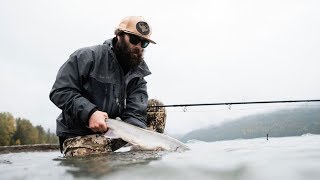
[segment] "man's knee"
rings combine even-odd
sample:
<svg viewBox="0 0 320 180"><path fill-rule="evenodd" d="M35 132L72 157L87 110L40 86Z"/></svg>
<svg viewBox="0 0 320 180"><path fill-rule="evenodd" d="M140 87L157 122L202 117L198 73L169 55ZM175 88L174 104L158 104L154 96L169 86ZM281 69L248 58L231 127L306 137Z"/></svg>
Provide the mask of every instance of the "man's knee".
<svg viewBox="0 0 320 180"><path fill-rule="evenodd" d="M147 116L147 127L150 129L160 133L163 133L165 128L166 118L166 111L164 107L154 107L157 106L164 106L164 104L160 101L155 99L151 99L148 101Z"/></svg>
<svg viewBox="0 0 320 180"><path fill-rule="evenodd" d="M105 153L113 151L112 150L111 146L112 148L111 140L106 138L102 135L96 134L98 135L77 136L79 137L70 138L66 139L63 144L63 153L65 157L83 156L93 154Z"/></svg>

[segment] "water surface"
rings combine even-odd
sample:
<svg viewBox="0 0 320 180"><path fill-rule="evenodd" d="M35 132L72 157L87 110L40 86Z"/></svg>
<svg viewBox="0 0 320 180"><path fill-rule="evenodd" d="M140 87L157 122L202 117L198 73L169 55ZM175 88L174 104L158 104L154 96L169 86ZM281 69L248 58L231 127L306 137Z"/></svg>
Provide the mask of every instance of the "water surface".
<svg viewBox="0 0 320 180"><path fill-rule="evenodd" d="M0 155L0 179L104 179L182 179L241 179L245 180L256 179L268 180L273 179L283 179L298 180L303 179L316 180L320 179L320 135L304 135L297 137L269 138L268 142L265 138L242 140L242 139L237 140L212 142L191 141L186 144L192 149L182 153L156 152L147 151L141 152L119 152L96 156L77 158L63 158L59 152L42 152L18 153L4 154Z"/></svg>

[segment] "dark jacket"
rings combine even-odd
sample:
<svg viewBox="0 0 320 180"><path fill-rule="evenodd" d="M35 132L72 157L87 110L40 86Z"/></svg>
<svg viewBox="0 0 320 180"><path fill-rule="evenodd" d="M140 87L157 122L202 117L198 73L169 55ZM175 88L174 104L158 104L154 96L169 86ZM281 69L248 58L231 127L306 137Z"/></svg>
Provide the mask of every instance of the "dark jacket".
<svg viewBox="0 0 320 180"><path fill-rule="evenodd" d="M108 113L109 118L114 118L119 117L123 120L131 124L144 128L146 127L146 112L148 97L146 83L144 77L151 74L145 62L135 68L130 70L125 76L113 50L112 39L108 39L104 44L80 49L73 53L60 69L57 75L56 80L50 93L50 98L53 103L63 111L57 118L57 136L72 137L76 136L94 134L88 127L88 121L92 112L97 109Z"/></svg>

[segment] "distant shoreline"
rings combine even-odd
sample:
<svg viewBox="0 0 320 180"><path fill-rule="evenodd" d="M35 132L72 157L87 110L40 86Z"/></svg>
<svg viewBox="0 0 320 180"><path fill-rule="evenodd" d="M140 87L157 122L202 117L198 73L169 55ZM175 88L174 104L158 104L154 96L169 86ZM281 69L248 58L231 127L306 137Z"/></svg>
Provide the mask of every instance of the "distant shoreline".
<svg viewBox="0 0 320 180"><path fill-rule="evenodd" d="M265 137L277 137L300 136L304 134L320 134L320 121L319 117L320 107L303 107L301 108L293 108L281 110L265 113L255 114L247 116L242 117L229 122L224 123L219 126L210 126L205 128L201 128L190 132L183 136L180 140L186 143L188 140L195 139L208 142L229 140L238 139L249 139Z"/></svg>
<svg viewBox="0 0 320 180"><path fill-rule="evenodd" d="M26 152L43 151L58 151L59 149L59 145L57 144L35 144L33 145L22 145L4 146L0 146L0 154L15 153L22 152Z"/></svg>

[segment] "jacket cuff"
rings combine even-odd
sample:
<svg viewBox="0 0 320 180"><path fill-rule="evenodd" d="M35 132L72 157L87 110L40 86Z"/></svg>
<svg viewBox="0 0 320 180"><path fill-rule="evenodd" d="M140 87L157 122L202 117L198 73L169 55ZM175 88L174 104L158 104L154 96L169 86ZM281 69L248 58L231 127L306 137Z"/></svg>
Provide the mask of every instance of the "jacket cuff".
<svg viewBox="0 0 320 180"><path fill-rule="evenodd" d="M89 120L91 116L94 112L98 110L96 106L94 104L90 103L89 102L84 110L85 115L86 114L83 120L86 124L89 124Z"/></svg>
<svg viewBox="0 0 320 180"><path fill-rule="evenodd" d="M93 108L90 112L88 116L88 120L89 120L93 113L97 111L98 110L95 106L95 108Z"/></svg>

